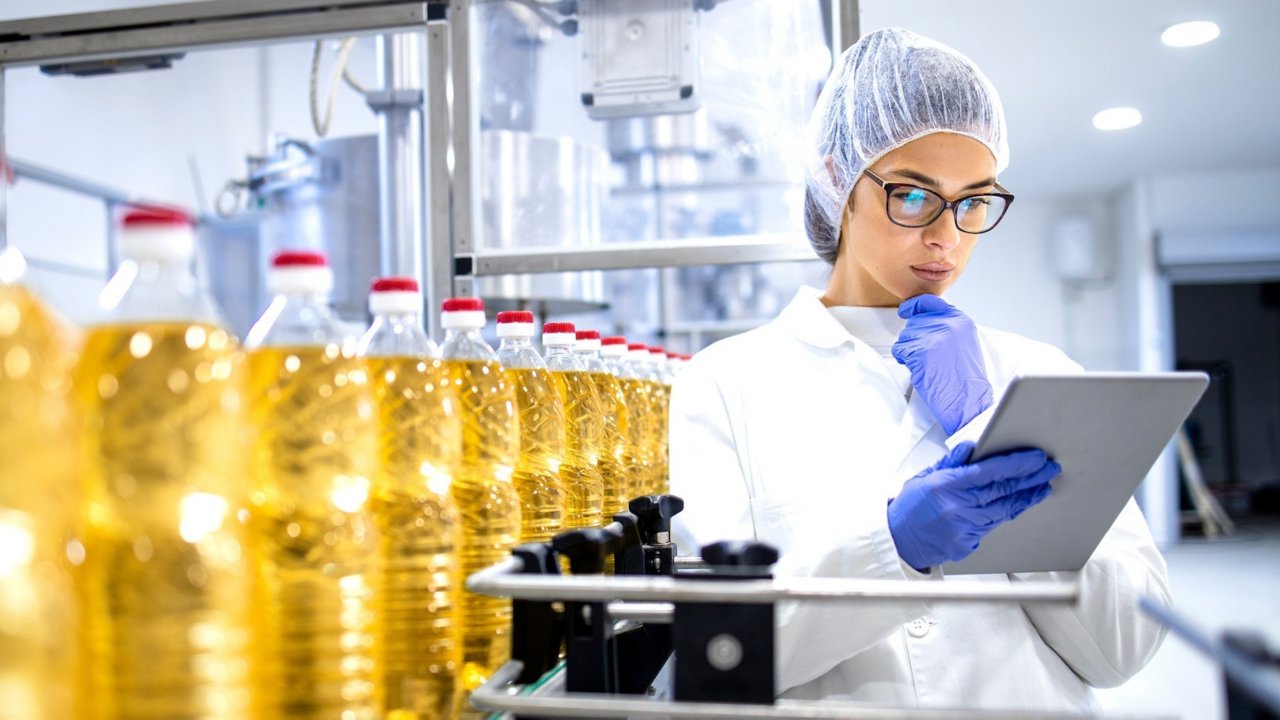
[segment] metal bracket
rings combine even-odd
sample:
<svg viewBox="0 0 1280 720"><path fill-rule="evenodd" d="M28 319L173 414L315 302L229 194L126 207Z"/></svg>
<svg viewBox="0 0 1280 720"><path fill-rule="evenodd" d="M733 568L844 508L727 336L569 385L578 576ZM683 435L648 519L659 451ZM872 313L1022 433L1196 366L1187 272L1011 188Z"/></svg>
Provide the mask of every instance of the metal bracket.
<svg viewBox="0 0 1280 720"><path fill-rule="evenodd" d="M375 113L382 113L393 110L400 109L421 110L424 102L424 91L420 89L396 89L390 90L381 89L368 91L364 96L368 105Z"/></svg>

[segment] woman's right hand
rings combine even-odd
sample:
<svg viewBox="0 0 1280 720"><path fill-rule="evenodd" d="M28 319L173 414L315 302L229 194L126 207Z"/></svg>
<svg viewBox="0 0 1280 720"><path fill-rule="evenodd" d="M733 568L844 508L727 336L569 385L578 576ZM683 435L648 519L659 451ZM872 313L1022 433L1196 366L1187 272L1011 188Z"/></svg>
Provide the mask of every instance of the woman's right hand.
<svg viewBox="0 0 1280 720"><path fill-rule="evenodd" d="M977 549L981 540L993 529L1047 498L1051 491L1050 481L1061 473L1061 467L1040 450L1024 450L987 458L974 463L968 463L974 447L973 442L963 442L935 465L907 481L898 496L891 500L888 509L888 524L900 557L910 566L922 572L945 562L961 560Z"/></svg>

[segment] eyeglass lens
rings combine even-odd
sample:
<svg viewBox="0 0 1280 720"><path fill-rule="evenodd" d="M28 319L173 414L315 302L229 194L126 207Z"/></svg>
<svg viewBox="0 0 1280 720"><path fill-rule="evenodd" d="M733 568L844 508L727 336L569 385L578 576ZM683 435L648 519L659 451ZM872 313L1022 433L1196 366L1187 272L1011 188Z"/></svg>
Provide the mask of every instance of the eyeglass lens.
<svg viewBox="0 0 1280 720"><path fill-rule="evenodd" d="M932 223L943 210L944 200L934 192L918 187L902 187L893 189L888 198L888 212L890 219L899 224L910 227L919 227ZM960 201L954 209L956 226L966 233L980 233L991 229L1003 217L1007 204L1004 198L994 195L978 195Z"/></svg>

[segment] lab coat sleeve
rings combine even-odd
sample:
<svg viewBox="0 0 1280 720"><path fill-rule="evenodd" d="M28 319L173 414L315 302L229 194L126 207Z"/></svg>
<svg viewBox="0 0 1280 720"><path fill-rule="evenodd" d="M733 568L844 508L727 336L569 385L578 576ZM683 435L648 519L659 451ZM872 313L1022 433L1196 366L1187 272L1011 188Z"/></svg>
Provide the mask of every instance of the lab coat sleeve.
<svg viewBox="0 0 1280 720"><path fill-rule="evenodd" d="M1078 676L1091 686L1105 688L1122 684L1147 664L1163 642L1167 629L1147 617L1138 607L1138 600L1145 596L1167 605L1172 602L1165 563L1135 502L1130 500L1083 569L1071 572L1022 573L1011 576L1014 581L1073 581L1079 578L1081 598L1073 607L1025 606L1024 610L1042 638Z"/></svg>
<svg viewBox="0 0 1280 720"><path fill-rule="evenodd" d="M673 520L673 533L680 555L697 555L703 545L723 540L751 540L755 538L750 512L750 497L746 476L740 461L723 390L711 371L696 359L683 370L674 384L669 412L669 455L671 491L685 501L684 510Z"/></svg>
<svg viewBox="0 0 1280 720"><path fill-rule="evenodd" d="M732 419L733 392L724 390L722 379L695 359L675 382L670 411L670 459L672 492L685 500L685 511L676 517L674 531L682 553L687 542L702 544L727 539L756 539L779 546L784 552L774 571L775 577L825 577L866 579L927 580L930 576L904 570L887 525L887 498L815 507L813 503L756 505L753 513L748 461ZM905 624L929 612L925 603L781 603L777 606L776 665L778 693L815 679L896 632L902 632ZM828 533L815 540L805 527L842 528L834 543ZM833 478L831 486L849 485L850 477Z"/></svg>

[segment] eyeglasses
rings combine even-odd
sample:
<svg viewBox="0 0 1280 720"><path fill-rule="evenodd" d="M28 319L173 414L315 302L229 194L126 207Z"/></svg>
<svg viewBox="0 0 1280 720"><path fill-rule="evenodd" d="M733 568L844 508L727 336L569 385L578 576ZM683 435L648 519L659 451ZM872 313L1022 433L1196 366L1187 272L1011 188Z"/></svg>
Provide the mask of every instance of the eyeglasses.
<svg viewBox="0 0 1280 720"><path fill-rule="evenodd" d="M947 210L952 209L956 227L961 231L970 234L980 234L990 231L999 223L1014 200L1014 196L996 182L995 187L1002 192L977 194L963 197L954 201L948 201L934 191L911 184L887 182L870 171L865 169L864 174L882 187L886 194L886 212L891 222L902 227L915 228L928 226Z"/></svg>

